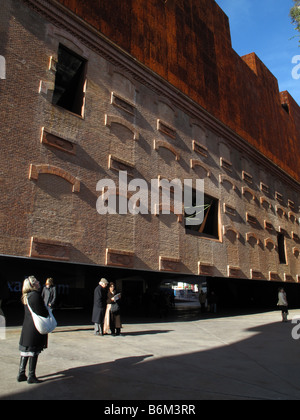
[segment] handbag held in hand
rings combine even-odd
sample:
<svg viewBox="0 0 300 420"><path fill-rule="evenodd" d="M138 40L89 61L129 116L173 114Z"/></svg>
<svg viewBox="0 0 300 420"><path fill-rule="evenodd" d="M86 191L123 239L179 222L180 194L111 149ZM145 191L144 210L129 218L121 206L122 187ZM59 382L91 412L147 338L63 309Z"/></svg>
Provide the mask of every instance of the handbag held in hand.
<svg viewBox="0 0 300 420"><path fill-rule="evenodd" d="M112 303L111 306L111 311L112 313L116 313L119 312L120 308L118 304L119 303Z"/></svg>
<svg viewBox="0 0 300 420"><path fill-rule="evenodd" d="M52 311L48 306L47 308L49 315L47 318L37 315L31 308L29 304L27 304L28 308L31 313L35 327L40 334L42 335L46 335L54 331L54 330L57 326L57 322L54 316L53 315Z"/></svg>

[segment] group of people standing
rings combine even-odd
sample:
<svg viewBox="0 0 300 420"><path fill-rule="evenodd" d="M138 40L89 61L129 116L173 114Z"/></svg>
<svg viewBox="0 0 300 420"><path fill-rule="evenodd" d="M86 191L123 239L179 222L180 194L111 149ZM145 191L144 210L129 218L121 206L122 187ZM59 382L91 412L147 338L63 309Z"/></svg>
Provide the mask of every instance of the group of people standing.
<svg viewBox="0 0 300 420"><path fill-rule="evenodd" d="M26 381L30 384L40 383L36 376L36 368L39 355L48 345L48 335L40 334L36 327L33 319L32 312L42 317L46 318L50 315L47 307L53 309L56 301L56 290L52 278L47 279L45 287L42 289L40 283L33 275L24 280L22 292L22 300L25 310L24 320L19 344L19 348L21 356L18 376L17 378L18 382L22 382ZM116 292L114 283L109 283L106 279L102 278L99 283L94 292L94 303L93 308L92 321L95 325L94 334L100 336L106 335L110 331L113 336L118 336L121 332L120 301L121 295ZM282 313L282 318L283 322L288 322L288 302L284 289L280 288L278 294L278 306ZM27 364L29 364L29 371L28 378L26 375Z"/></svg>
<svg viewBox="0 0 300 420"><path fill-rule="evenodd" d="M94 333L99 336L103 336L109 333L109 330L113 336L119 336L121 332L120 302L121 295L116 292L114 283L109 283L106 279L102 278L99 283L94 292L94 302L92 318L92 322L94 323L95 327Z"/></svg>
<svg viewBox="0 0 300 420"><path fill-rule="evenodd" d="M217 312L217 297L214 291L213 291L209 294L208 294L202 290L201 290L199 294L200 311L203 314L209 311L210 312L216 314Z"/></svg>
<svg viewBox="0 0 300 420"><path fill-rule="evenodd" d="M20 363L17 381L22 382L26 381L30 384L36 384L41 382L36 376L36 370L39 354L48 347L48 334L41 334L36 328L33 317L32 312L41 317L46 318L50 315L47 308L53 309L56 302L56 289L52 278L48 278L43 290L39 281L33 275L24 280L22 291L22 302L25 308L24 319L19 345L20 355ZM109 282L105 279L101 279L94 293L94 303L92 321L95 325L95 335L106 335L110 330L112 335L120 335L121 329L120 304L120 299L121 295L116 293L114 284ZM27 364L29 365L28 378L26 375Z"/></svg>

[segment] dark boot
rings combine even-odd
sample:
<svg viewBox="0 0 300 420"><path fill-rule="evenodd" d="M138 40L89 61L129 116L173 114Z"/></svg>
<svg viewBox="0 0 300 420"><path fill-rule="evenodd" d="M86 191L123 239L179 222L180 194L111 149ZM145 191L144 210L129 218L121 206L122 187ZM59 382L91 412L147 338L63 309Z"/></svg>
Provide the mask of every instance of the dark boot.
<svg viewBox="0 0 300 420"><path fill-rule="evenodd" d="M23 382L27 381L26 372L26 368L28 361L28 357L24 357L22 356L20 360L19 375L18 373L17 381L19 382Z"/></svg>
<svg viewBox="0 0 300 420"><path fill-rule="evenodd" d="M116 335L116 331L114 319L112 318L110 321L110 327L111 333L114 337Z"/></svg>
<svg viewBox="0 0 300 420"><path fill-rule="evenodd" d="M35 384L42 383L36 377L36 369L38 358L38 356L34 356L29 358L29 372L28 381L27 379L28 384Z"/></svg>
<svg viewBox="0 0 300 420"><path fill-rule="evenodd" d="M122 329L118 328L116 330L116 335L119 336L121 332L121 330Z"/></svg>
<svg viewBox="0 0 300 420"><path fill-rule="evenodd" d="M100 324L100 335L102 336L106 335L104 333L104 324Z"/></svg>
<svg viewBox="0 0 300 420"><path fill-rule="evenodd" d="M100 334L100 325L95 323L94 334L94 335L99 336Z"/></svg>

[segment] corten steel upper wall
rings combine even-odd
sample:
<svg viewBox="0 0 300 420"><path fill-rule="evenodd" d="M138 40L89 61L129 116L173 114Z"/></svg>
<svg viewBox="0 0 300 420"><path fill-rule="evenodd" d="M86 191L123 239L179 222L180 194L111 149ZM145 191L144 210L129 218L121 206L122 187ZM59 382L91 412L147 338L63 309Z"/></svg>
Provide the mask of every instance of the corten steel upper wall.
<svg viewBox="0 0 300 420"><path fill-rule="evenodd" d="M213 0L57 0L71 10L141 62L198 103L232 129L299 182L300 174L297 155L300 144L300 108L287 92L280 95L277 80L257 57L254 53L241 58L232 48L228 18ZM282 108L281 103L286 103L289 107L289 114Z"/></svg>

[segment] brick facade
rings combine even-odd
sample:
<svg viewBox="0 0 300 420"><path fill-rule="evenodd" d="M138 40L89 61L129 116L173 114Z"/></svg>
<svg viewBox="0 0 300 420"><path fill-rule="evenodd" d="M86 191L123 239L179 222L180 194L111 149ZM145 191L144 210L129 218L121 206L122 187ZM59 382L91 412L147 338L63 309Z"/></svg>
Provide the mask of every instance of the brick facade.
<svg viewBox="0 0 300 420"><path fill-rule="evenodd" d="M254 54L240 59L232 50L227 18L214 2L194 1L146 1L147 7L142 9L142 0L104 2L99 10L86 1L5 0L0 21L6 35L0 44L7 63L7 78L0 81L1 115L1 146L0 254L5 255L158 272L298 283L300 273L299 182L298 157L299 129L299 107L287 93L279 94L276 80ZM151 179L205 179L205 194L217 200L217 235L208 236L187 232L183 218L175 214L121 215L100 215L96 210L96 203L102 192L96 190L98 181L105 178L118 182L120 172L125 169L131 179L140 178L149 183ZM87 61L83 114L79 115L52 104L60 43ZM280 263L278 238L284 238L286 263ZM59 4L64 4L86 20L81 20ZM281 102L289 104L289 115L281 106ZM185 41L178 36L184 26L186 37ZM106 38L94 29L100 29Z"/></svg>

